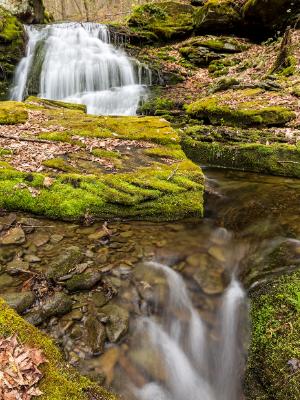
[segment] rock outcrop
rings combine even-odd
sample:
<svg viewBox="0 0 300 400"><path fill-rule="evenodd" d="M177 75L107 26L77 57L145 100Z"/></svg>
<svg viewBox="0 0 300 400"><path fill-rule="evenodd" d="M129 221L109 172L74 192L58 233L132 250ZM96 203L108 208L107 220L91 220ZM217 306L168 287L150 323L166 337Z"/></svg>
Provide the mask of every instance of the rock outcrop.
<svg viewBox="0 0 300 400"><path fill-rule="evenodd" d="M15 16L22 22L27 24L38 23L44 23L45 13L44 5L42 0L0 0L0 5L8 11Z"/></svg>

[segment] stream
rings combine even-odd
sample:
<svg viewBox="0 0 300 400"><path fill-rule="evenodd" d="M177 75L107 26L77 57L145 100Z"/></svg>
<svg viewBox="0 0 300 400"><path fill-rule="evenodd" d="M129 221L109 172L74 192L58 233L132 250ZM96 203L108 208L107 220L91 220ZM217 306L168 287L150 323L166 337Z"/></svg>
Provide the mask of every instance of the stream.
<svg viewBox="0 0 300 400"><path fill-rule="evenodd" d="M31 300L17 310L27 319L47 332L62 349L68 361L84 374L114 390L128 400L146 400L154 398L161 400L243 400L242 382L249 339L249 332L247 292L274 275L299 266L300 242L296 239L300 233L300 217L296 211L300 198L299 181L280 177L273 177L219 169L205 168L207 189L206 198L206 217L202 220L187 220L173 223L129 222L95 223L89 226L47 220L19 214L3 214L0 219L0 228L5 230L9 226L22 226L24 237L19 235L18 241L0 249L1 274L0 279L0 293L13 304L14 297L31 293ZM59 263L74 247L78 250L75 271L64 272L59 270ZM272 256L275 251L284 254L284 260L278 256L275 265ZM58 268L54 280L46 279L54 267Z"/></svg>

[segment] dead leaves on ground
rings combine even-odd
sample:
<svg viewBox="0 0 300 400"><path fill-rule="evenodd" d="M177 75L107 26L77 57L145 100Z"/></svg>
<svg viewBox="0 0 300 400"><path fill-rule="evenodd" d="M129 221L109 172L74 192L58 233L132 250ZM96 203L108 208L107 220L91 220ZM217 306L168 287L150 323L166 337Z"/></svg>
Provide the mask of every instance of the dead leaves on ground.
<svg viewBox="0 0 300 400"><path fill-rule="evenodd" d="M21 344L16 334L5 339L0 337L0 400L29 400L36 396L40 396L42 393L37 386L43 375L42 374L38 367L46 361L46 360L41 351Z"/></svg>

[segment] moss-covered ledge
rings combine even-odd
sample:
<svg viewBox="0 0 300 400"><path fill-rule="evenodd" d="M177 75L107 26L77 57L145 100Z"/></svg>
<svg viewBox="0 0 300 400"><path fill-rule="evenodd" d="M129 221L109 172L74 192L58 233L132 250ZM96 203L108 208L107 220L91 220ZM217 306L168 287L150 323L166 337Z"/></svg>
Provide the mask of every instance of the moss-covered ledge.
<svg viewBox="0 0 300 400"><path fill-rule="evenodd" d="M287 135L285 129L237 129L237 128L196 125L187 128L182 134L182 148L190 159L201 164L236 169L240 170L282 176L300 178L300 147L297 141L297 137L291 137Z"/></svg>
<svg viewBox="0 0 300 400"><path fill-rule="evenodd" d="M285 275L261 286L250 293L251 305L252 336L245 382L246 395L248 400L298 400L300 396L300 271L289 275Z"/></svg>
<svg viewBox="0 0 300 400"><path fill-rule="evenodd" d="M74 368L68 365L64 360L59 350L49 338L32 325L27 322L18 315L0 298L0 337L7 337L16 333L19 337L22 343L38 349L42 350L47 360L48 361L39 368L42 370L43 376L39 387L44 394L38 398L41 400L89 400L93 398L101 400L116 400L115 396L109 393L104 389L94 384L86 378L79 375Z"/></svg>
<svg viewBox="0 0 300 400"><path fill-rule="evenodd" d="M0 131L5 132L0 139L0 208L26 211L45 216L67 220L79 220L88 217L103 219L126 218L152 220L173 220L191 216L201 217L203 213L203 175L201 169L186 158L180 147L180 138L167 121L158 117L97 117L85 114L83 108L72 105L30 98L24 103L16 103L6 102L0 103L0 124ZM29 114L26 124L20 122L17 117L13 120L14 113L18 116L22 110ZM15 125L7 125L7 115L3 113L1 121L1 111L10 109L10 122Z"/></svg>

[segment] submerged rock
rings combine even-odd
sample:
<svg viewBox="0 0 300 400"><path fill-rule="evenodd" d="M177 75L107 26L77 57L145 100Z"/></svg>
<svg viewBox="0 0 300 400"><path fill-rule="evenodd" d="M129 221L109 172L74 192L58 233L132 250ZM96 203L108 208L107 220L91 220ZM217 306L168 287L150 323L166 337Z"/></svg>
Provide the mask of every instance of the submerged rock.
<svg viewBox="0 0 300 400"><path fill-rule="evenodd" d="M8 305L20 314L21 314L34 303L35 299L34 293L30 292L13 292L11 293L6 293L1 295L2 298L6 301Z"/></svg>
<svg viewBox="0 0 300 400"><path fill-rule="evenodd" d="M4 245L18 244L22 244L24 243L26 239L25 234L22 228L20 227L15 227L17 228L13 228L6 233L5 235L0 238L0 243Z"/></svg>
<svg viewBox="0 0 300 400"><path fill-rule="evenodd" d="M113 343L117 342L128 330L129 324L129 314L127 310L117 305L110 305L110 304L101 308L101 312L108 316L108 321L106 325L106 331L109 341Z"/></svg>
<svg viewBox="0 0 300 400"><path fill-rule="evenodd" d="M95 271L93 272L85 273L73 276L73 277L66 282L65 286L68 291L73 292L79 291L82 290L87 290L92 289L101 279L102 275L99 271Z"/></svg>
<svg viewBox="0 0 300 400"><path fill-rule="evenodd" d="M57 258L51 263L46 272L47 277L56 280L65 275L73 268L82 261L84 255L79 247L75 246L70 246L63 250L63 252L57 256Z"/></svg>
<svg viewBox="0 0 300 400"><path fill-rule="evenodd" d="M84 326L85 334L84 332L85 341L90 353L95 354L102 353L104 349L104 347L106 336L106 331L104 325L95 318L95 316L89 316L86 320L84 324Z"/></svg>
<svg viewBox="0 0 300 400"><path fill-rule="evenodd" d="M72 308L72 301L65 293L59 292L46 299L44 303L36 309L31 311L26 315L25 319L29 322L34 325L40 325L41 323L54 316L58 316L63 315L69 312Z"/></svg>

